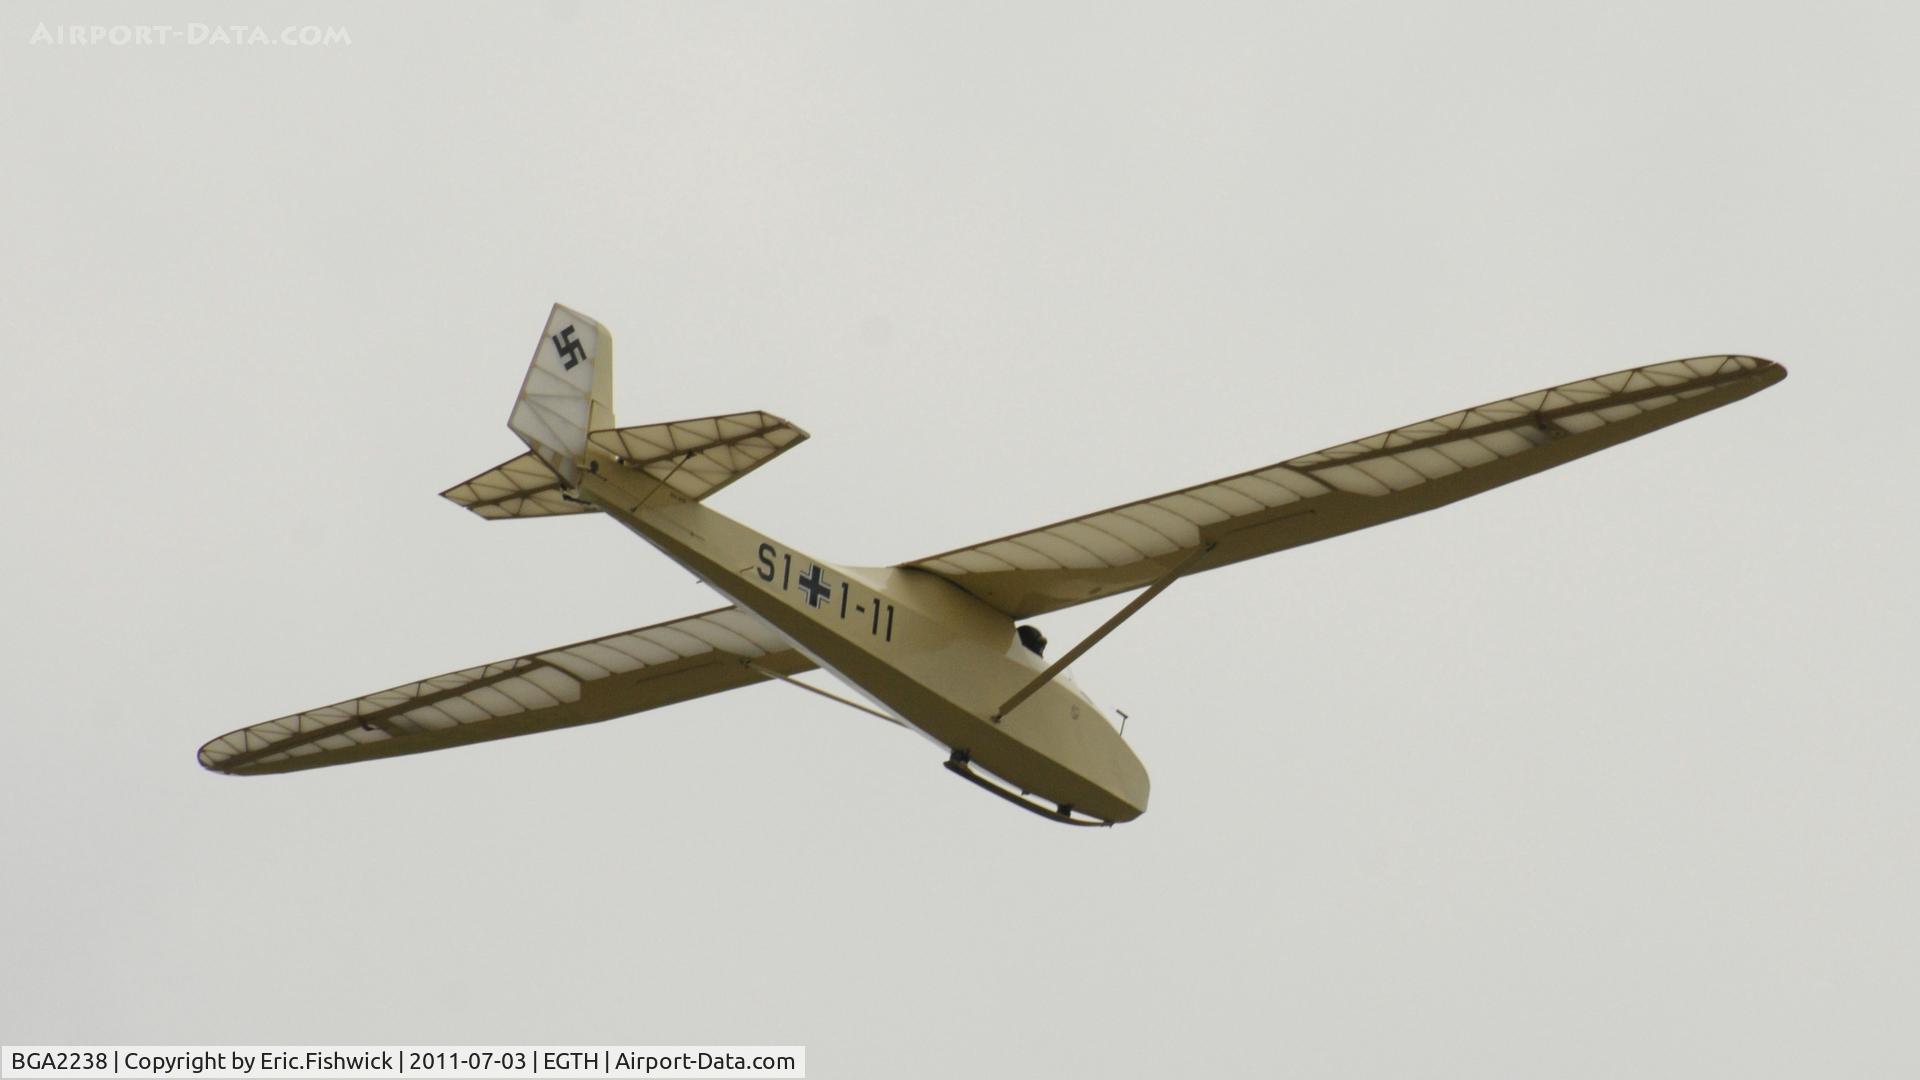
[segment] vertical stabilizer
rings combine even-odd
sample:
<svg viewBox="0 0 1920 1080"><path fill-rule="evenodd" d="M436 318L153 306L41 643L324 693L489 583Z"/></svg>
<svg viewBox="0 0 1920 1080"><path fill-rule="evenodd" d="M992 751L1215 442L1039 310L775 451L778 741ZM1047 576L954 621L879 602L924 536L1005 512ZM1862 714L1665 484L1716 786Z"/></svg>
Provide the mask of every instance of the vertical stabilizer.
<svg viewBox="0 0 1920 1080"><path fill-rule="evenodd" d="M590 431L616 427L612 407L612 334L596 321L562 305L554 305L509 419L509 428L570 487L577 485Z"/></svg>

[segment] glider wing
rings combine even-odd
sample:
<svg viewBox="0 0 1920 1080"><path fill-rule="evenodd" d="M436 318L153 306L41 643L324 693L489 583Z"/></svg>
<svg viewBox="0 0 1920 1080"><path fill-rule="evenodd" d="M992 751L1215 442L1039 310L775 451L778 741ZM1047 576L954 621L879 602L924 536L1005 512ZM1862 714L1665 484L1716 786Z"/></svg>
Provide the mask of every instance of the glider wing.
<svg viewBox="0 0 1920 1080"><path fill-rule="evenodd" d="M242 728L212 740L199 750L199 762L208 770L243 775L285 772L425 751L606 720L764 681L747 663L779 675L799 674L815 667L774 630L739 609L730 607L409 683L385 691Z"/></svg>
<svg viewBox="0 0 1920 1080"><path fill-rule="evenodd" d="M1687 359L1621 371L1456 412L1237 475L906 564L939 575L1016 620L1150 585L1174 573L1185 575L1264 555L1431 509L1496 487L1738 400L1785 377L1785 367L1754 357L1726 355Z"/></svg>

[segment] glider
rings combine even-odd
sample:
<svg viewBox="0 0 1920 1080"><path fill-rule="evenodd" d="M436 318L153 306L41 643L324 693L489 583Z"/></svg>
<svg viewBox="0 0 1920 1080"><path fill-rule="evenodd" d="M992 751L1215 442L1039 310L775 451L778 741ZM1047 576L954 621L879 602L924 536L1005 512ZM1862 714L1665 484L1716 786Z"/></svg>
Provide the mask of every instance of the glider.
<svg viewBox="0 0 1920 1080"><path fill-rule="evenodd" d="M1073 681L1067 666L1179 578L1440 507L1735 401L1785 378L1781 365L1745 355L1706 356L1629 369L1466 409L1221 479L891 567L842 566L801 551L715 511L707 501L729 484L807 439L806 431L760 411L633 427L617 427L612 410L612 338L605 326L555 304L508 421L529 450L441 494L489 521L601 512L629 529L722 594L727 607L433 677L232 731L202 746L198 761L210 771L244 775L286 772L406 754L602 721L770 680L789 682L919 732L947 749L949 770L1026 809L1067 825L1107 825L1134 820L1148 807L1148 774L1119 731ZM1137 589L1139 595L1085 639L1048 661L1043 636L1023 619ZM864 705L795 678L824 668L867 699Z"/></svg>

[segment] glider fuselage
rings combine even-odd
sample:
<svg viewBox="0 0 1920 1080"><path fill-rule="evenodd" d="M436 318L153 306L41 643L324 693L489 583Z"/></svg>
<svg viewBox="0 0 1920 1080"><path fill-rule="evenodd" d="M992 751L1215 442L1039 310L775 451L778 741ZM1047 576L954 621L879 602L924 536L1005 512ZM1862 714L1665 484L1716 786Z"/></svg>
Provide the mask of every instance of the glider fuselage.
<svg viewBox="0 0 1920 1080"><path fill-rule="evenodd" d="M579 493L735 603L773 626L814 662L833 673L905 723L1024 792L1107 822L1128 821L1144 812L1150 787L1144 766L1097 707L1063 673L997 720L993 712L1045 669L1045 662L1020 642L1014 621L937 575L904 568L845 567L799 551L608 460L582 477Z"/></svg>

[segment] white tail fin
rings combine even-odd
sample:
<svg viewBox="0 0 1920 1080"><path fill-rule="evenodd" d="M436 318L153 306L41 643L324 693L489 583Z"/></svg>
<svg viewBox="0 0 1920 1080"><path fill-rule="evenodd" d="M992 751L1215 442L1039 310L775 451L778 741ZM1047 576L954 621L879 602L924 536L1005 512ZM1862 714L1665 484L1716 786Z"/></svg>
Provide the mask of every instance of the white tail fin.
<svg viewBox="0 0 1920 1080"><path fill-rule="evenodd" d="M578 484L590 431L615 427L612 405L612 335L597 321L556 303L553 308L535 352L509 420L509 428L570 487Z"/></svg>

